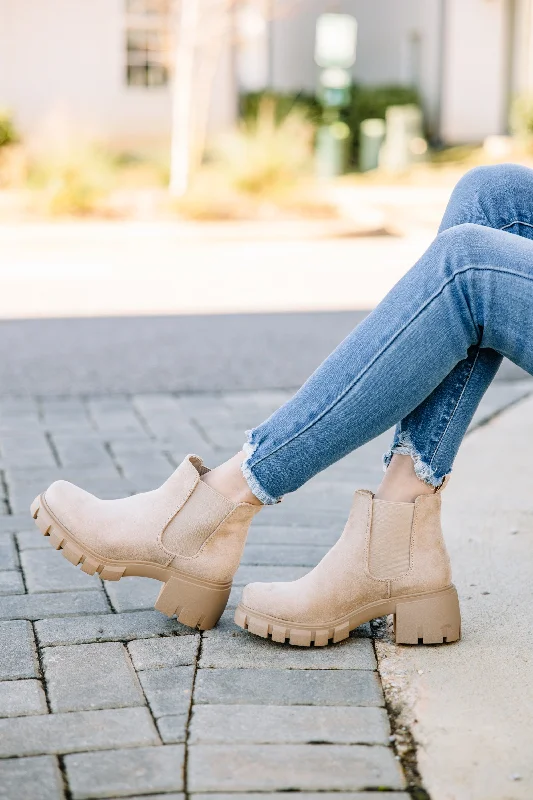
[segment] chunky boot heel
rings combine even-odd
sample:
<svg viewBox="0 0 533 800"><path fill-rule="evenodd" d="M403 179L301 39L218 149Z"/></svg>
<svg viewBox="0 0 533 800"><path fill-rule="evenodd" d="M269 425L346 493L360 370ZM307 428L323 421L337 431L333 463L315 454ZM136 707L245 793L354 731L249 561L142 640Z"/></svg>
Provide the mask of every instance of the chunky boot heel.
<svg viewBox="0 0 533 800"><path fill-rule="evenodd" d="M459 603L456 588L453 586L447 589L421 596L397 600L394 620L395 640L397 644L438 644L457 641L460 637L461 623Z"/></svg>
<svg viewBox="0 0 533 800"><path fill-rule="evenodd" d="M176 615L179 622L190 627L202 630L207 630L215 626L225 609L231 590L231 585L219 587L201 583L193 583L188 580L172 576L162 587L155 604L155 609L170 617Z"/></svg>
<svg viewBox="0 0 533 800"><path fill-rule="evenodd" d="M208 486L201 478L209 471L198 456L188 455L164 484L155 490L116 500L103 500L66 481L56 481L31 504L31 513L39 530L62 555L89 575L98 573L101 579L118 581L123 577L137 576L164 581L155 608L171 617L176 615L182 624L203 630L212 628L223 613L230 593L232 581L241 557L250 523L261 506L234 502Z"/></svg>

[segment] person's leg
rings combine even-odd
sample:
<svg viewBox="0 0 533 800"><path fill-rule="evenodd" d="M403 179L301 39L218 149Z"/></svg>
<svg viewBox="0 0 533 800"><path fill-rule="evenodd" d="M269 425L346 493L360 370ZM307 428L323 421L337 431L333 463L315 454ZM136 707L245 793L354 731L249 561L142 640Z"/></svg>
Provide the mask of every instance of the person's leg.
<svg viewBox="0 0 533 800"><path fill-rule="evenodd" d="M481 398L494 377L503 357L492 349L473 344L450 372L422 403L398 424L392 447L385 456L385 463L390 465L376 496L383 499L412 501L418 495L432 493L451 469L457 450ZM454 189L440 227L439 233L469 222L488 227L505 230L526 238L533 238L533 171L521 166L507 164L473 169L462 178ZM254 495L239 469L245 454L240 453L228 462L210 473L204 478L214 487L230 493L235 500L246 498L246 502L253 502ZM357 337L357 328L351 336Z"/></svg>
<svg viewBox="0 0 533 800"><path fill-rule="evenodd" d="M501 364L502 356L496 351L473 346L469 353L419 407L398 424L391 448L384 456L386 470L381 484L376 493L376 497L393 501L414 501L416 496L432 491L433 468L441 475L450 470L461 442L476 409ZM454 188L438 232L469 222L507 231L533 240L533 170L518 165L504 164L495 166L475 168L467 173ZM425 463L418 455L425 452Z"/></svg>
<svg viewBox="0 0 533 800"><path fill-rule="evenodd" d="M533 374L533 244L527 239L478 225L466 224L443 231L410 272L397 284L375 310L340 345L287 404L251 432L244 468L250 489L263 503L277 502L283 494L295 490L315 474L391 426L398 419L404 419L444 381L458 363L467 359L471 347L498 351ZM422 466L431 470L430 482L438 486L449 469L449 463L429 464L424 449ZM471 373L467 372L462 382L472 380ZM441 435L448 421L443 419Z"/></svg>
<svg viewBox="0 0 533 800"><path fill-rule="evenodd" d="M507 356L533 375L533 241L477 224L462 224L442 232L412 270L394 288L372 314L331 355L290 402L250 434L251 449L243 467L251 490L268 503L295 489L321 469L388 428L395 418L405 419L444 382L449 384L438 405L443 415L437 417L431 403L420 416L422 428L432 435L415 450L410 439L403 442L409 460L415 454L417 475L434 488L442 486L457 442L441 447L451 426L462 432L471 412L462 399L477 378L475 364L491 351ZM248 584L235 614L236 624L258 635L301 645L324 644L344 638L358 625L385 614L394 614L396 642L404 643L456 641L460 635L460 612L440 523L441 495L438 491L395 502L362 490L355 492L351 513L340 539L313 570L297 581ZM471 364L472 348L478 348Z"/></svg>

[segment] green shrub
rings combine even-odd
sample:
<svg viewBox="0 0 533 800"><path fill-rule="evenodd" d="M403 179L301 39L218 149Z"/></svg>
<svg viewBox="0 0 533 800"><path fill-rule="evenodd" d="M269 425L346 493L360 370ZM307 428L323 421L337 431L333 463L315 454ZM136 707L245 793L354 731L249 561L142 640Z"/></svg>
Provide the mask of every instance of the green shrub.
<svg viewBox="0 0 533 800"><path fill-rule="evenodd" d="M228 184L238 191L255 195L267 195L297 183L299 179L310 171L312 162L313 127L308 120L307 115L295 106L287 114L279 116L278 107L274 99L266 97L259 103L256 119L243 120L239 127L217 141L212 152L213 160L226 174Z"/></svg>
<svg viewBox="0 0 533 800"><path fill-rule="evenodd" d="M509 125L511 133L521 139L530 139L533 135L533 95L523 94L515 97L512 102L509 118Z"/></svg>
<svg viewBox="0 0 533 800"><path fill-rule="evenodd" d="M322 110L319 102L314 95L303 92L293 93L276 92L267 90L242 94L240 98L240 115L246 125L253 127L257 121L261 109L268 105L272 108L276 124L280 123L293 112L297 112L308 121L314 125L318 125L322 117Z"/></svg>
<svg viewBox="0 0 533 800"><path fill-rule="evenodd" d="M112 184L112 179L116 169L114 160L110 154L94 146L87 146L76 149L68 149L64 151L51 152L37 160L30 166L29 185L42 191L46 211L54 215L84 215L96 210L100 201L106 196Z"/></svg>
<svg viewBox="0 0 533 800"><path fill-rule="evenodd" d="M13 120L11 115L8 111L0 109L0 147L11 144L16 143L19 138L15 128Z"/></svg>
<svg viewBox="0 0 533 800"><path fill-rule="evenodd" d="M354 84L351 90L351 101L349 106L338 113L331 109L323 109L319 101L314 95L305 93L286 93L267 91L243 94L240 99L241 116L246 125L253 126L257 119L261 105L264 100L273 104L275 117L279 123L295 109L316 128L323 122L330 122L338 118L347 123L352 133L352 146L351 159L357 164L361 121L370 118L385 119L386 110L389 106L413 104L420 105L420 98L417 90L411 87L393 84L389 85L365 86Z"/></svg>

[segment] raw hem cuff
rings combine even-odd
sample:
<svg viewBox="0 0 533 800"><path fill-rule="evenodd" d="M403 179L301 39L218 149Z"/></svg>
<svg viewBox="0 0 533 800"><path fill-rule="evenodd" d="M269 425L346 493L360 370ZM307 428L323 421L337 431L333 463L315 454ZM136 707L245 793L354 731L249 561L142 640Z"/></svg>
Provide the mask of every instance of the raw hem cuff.
<svg viewBox="0 0 533 800"><path fill-rule="evenodd" d="M435 488L441 488L446 480L446 476L442 477L437 477L431 466L424 461L421 455L417 450L407 432L401 432L396 438L391 448L383 456L383 469L386 470L392 458L393 454L409 455L412 459L416 476L423 482Z"/></svg>
<svg viewBox="0 0 533 800"><path fill-rule="evenodd" d="M245 432L249 440L243 445L242 449L247 458L241 463L241 471L251 491L259 501L265 505L273 505L279 503L282 499L273 497L266 492L252 472L252 467L250 464L250 460L254 453L258 445L253 441L254 437L254 431L250 430Z"/></svg>

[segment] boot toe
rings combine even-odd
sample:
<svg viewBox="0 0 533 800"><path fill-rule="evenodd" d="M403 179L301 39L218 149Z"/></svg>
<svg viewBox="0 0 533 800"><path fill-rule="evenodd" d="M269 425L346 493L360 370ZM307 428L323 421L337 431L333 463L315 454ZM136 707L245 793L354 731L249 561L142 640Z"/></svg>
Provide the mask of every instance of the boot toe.
<svg viewBox="0 0 533 800"><path fill-rule="evenodd" d="M293 582L253 583L246 586L243 592L242 601L244 606L249 610L283 620L297 620L305 615L306 610L306 602L300 591L300 584L296 581Z"/></svg>
<svg viewBox="0 0 533 800"><path fill-rule="evenodd" d="M242 597L242 601L245 606L250 609L262 613L271 614L275 599L276 591L276 583L267 583L257 582L246 585L243 591Z"/></svg>
<svg viewBox="0 0 533 800"><path fill-rule="evenodd" d="M74 531L76 524L76 519L79 519L81 509L86 507L97 501L97 498L73 484L64 480L60 480L51 484L44 494L44 500L48 508L56 518L66 529Z"/></svg>

